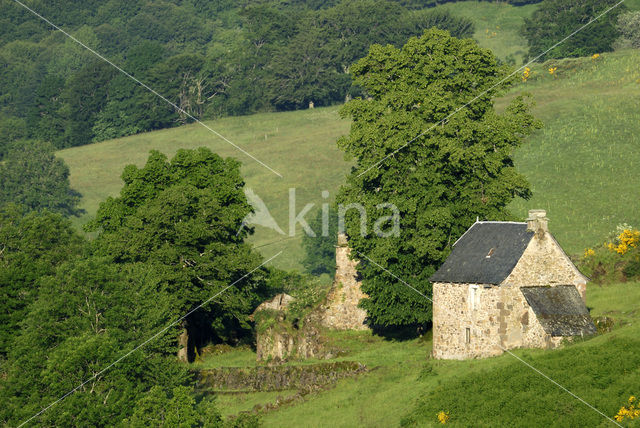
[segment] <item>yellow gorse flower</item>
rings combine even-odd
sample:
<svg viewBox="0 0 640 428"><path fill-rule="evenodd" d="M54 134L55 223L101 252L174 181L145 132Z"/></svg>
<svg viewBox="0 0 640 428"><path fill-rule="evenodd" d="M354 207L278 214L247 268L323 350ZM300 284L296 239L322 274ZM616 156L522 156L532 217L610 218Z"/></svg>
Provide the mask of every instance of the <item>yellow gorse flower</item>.
<svg viewBox="0 0 640 428"><path fill-rule="evenodd" d="M590 257L595 255L595 251L591 248L587 248L586 250L585 248L584 256L585 258Z"/></svg>
<svg viewBox="0 0 640 428"><path fill-rule="evenodd" d="M640 408L636 408L636 396L631 396L628 400L628 405L621 407L617 414L614 417L615 420L619 422L628 419L632 420L640 417Z"/></svg>
<svg viewBox="0 0 640 428"><path fill-rule="evenodd" d="M600 54L598 53L594 53L596 54L593 54L591 58L594 60L600 57Z"/></svg>
<svg viewBox="0 0 640 428"><path fill-rule="evenodd" d="M615 242L611 242L607 244L607 248L611 251L622 255L626 253L629 249L637 247L640 242L640 231L631 229L624 229L616 239Z"/></svg>
<svg viewBox="0 0 640 428"><path fill-rule="evenodd" d="M553 75L557 69L557 67L552 67L548 69L549 73Z"/></svg>
<svg viewBox="0 0 640 428"><path fill-rule="evenodd" d="M529 67L525 67L523 72L522 77L523 82L526 82L528 78L529 78L532 73L530 68Z"/></svg>
<svg viewBox="0 0 640 428"><path fill-rule="evenodd" d="M438 420L441 424L445 424L449 421L450 417L450 416L449 412L441 411L436 414Z"/></svg>

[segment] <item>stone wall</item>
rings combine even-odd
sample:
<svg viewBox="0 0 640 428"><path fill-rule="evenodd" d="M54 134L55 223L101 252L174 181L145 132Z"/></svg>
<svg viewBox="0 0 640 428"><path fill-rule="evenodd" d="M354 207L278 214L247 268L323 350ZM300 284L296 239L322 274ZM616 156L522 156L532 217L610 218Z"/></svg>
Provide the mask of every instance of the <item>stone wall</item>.
<svg viewBox="0 0 640 428"><path fill-rule="evenodd" d="M443 359L457 359L480 358L500 355L504 350L521 347L552 348L557 346L563 338L553 338L545 332L517 286L488 286L476 284L464 284L434 283L433 288L433 296L435 304L433 308L433 357Z"/></svg>
<svg viewBox="0 0 640 428"><path fill-rule="evenodd" d="M332 383L340 379L350 377L367 371L366 366L354 361L335 362L306 365L271 366L245 367L225 367L201 370L198 371L197 388L201 391L278 391L305 388Z"/></svg>
<svg viewBox="0 0 640 428"><path fill-rule="evenodd" d="M516 286L522 286L575 285L585 301L587 278L580 273L550 233L546 232L534 235L521 258L507 278L503 281L503 285Z"/></svg>
<svg viewBox="0 0 640 428"><path fill-rule="evenodd" d="M338 240L338 245L336 249L336 272L334 282L329 292L325 301L320 309L320 323L327 328L339 330L365 330L368 328L365 323L366 313L367 312L357 306L360 300L366 296L361 290L361 281L358 280L358 275L356 269L357 261L350 259L350 248L347 246L346 237L342 234Z"/></svg>

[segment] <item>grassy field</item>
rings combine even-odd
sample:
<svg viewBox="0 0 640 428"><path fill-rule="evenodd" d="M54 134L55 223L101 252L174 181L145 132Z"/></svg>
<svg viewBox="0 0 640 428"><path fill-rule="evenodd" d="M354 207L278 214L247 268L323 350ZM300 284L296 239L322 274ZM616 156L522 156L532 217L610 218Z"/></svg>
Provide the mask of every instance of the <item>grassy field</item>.
<svg viewBox="0 0 640 428"><path fill-rule="evenodd" d="M511 207L513 212L524 215L528 207L545 208L551 220L550 228L568 252L581 253L585 247L599 243L620 223L640 226L640 201L637 196L640 183L640 174L637 167L640 163L640 110L636 107L640 96L640 51L628 51L602 55L595 60L588 58L547 63L533 68L534 78L520 85L517 92L528 89L537 103L535 114L546 124L516 154L516 166L531 181L534 197L529 201L515 201ZM550 66L557 67L555 78L547 72Z"/></svg>
<svg viewBox="0 0 640 428"><path fill-rule="evenodd" d="M547 65L536 66L531 80L520 84L496 105L501 108L509 98L524 91L530 92L537 103L534 112L545 124L516 154L516 167L528 177L535 195L531 201L515 201L511 207L515 214L524 217L529 208L547 208L552 230L567 251L577 253L599 242L619 223L640 224L640 199L636 196L640 183L640 112L636 107L640 94L640 51L628 51L602 55L596 61L589 58L553 63L558 67L555 78L547 72ZM321 191L327 190L334 196L349 167L335 144L336 139L348 131L349 122L339 119L336 107L285 113L273 113L222 119L208 124L280 172L285 178L279 178L199 126L191 125L65 150L59 153L71 168L71 185L83 194L82 206L91 216L105 197L117 194L121 186L120 174L127 163L142 165L152 148L171 155L179 148L209 147L224 156L234 156L241 159L247 183L264 201L282 229L288 233L288 189L296 187L297 213L307 203L315 203L317 208L323 201ZM292 238L258 227L253 242L266 257L286 249L276 262L282 268L298 268L301 257L299 234ZM87 215L77 223L87 221Z"/></svg>
<svg viewBox="0 0 640 428"><path fill-rule="evenodd" d="M384 340L367 332L335 332L330 334L334 345L347 351L340 359L365 363L371 371L356 378L339 381L333 389L309 395L304 402L282 407L263 416L264 427L300 426L311 427L353 427L357 426L380 427L398 426L402 422L407 426L437 426L436 413L442 410L451 413L451 426L606 426L611 423L509 354L483 360L454 361L432 360L428 358L431 348L430 337L405 341ZM587 297L594 316L607 315L617 322L612 332L573 344L557 351L519 350L514 353L608 415L613 416L632 394L640 394L640 307L640 283L627 283L603 286L589 285ZM274 393L252 393L217 396L226 416L249 410L255 405L274 401L278 395L286 396L287 392ZM255 366L255 353L246 349L206 359L201 366Z"/></svg>

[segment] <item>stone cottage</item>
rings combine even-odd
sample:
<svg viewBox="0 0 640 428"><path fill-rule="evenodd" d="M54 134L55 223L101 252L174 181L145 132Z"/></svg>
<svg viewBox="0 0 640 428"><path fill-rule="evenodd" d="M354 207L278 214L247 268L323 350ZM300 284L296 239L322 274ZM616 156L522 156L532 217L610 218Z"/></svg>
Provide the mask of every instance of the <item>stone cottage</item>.
<svg viewBox="0 0 640 428"><path fill-rule="evenodd" d="M548 230L548 220L544 210L531 210L525 223L511 222L477 221L456 242L450 255L442 266L430 279L433 284L433 357L444 359L480 358L499 355L506 349L523 347L554 348L566 337L594 334L596 330L585 305L586 278L575 266Z"/></svg>

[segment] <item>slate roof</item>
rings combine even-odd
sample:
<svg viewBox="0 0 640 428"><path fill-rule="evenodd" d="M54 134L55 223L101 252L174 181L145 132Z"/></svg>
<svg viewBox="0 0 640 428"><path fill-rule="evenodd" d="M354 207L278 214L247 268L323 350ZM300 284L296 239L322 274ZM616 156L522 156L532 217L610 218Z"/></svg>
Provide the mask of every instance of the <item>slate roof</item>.
<svg viewBox="0 0 640 428"><path fill-rule="evenodd" d="M521 291L542 325L546 333L556 336L575 336L596 334L596 328L591 319L588 311L576 287L572 285L563 285L551 287L522 287Z"/></svg>
<svg viewBox="0 0 640 428"><path fill-rule="evenodd" d="M461 237L454 245L451 253L442 266L430 278L431 282L499 284L509 275L516 265L533 236L533 232L527 230L527 223L503 222L476 222Z"/></svg>

